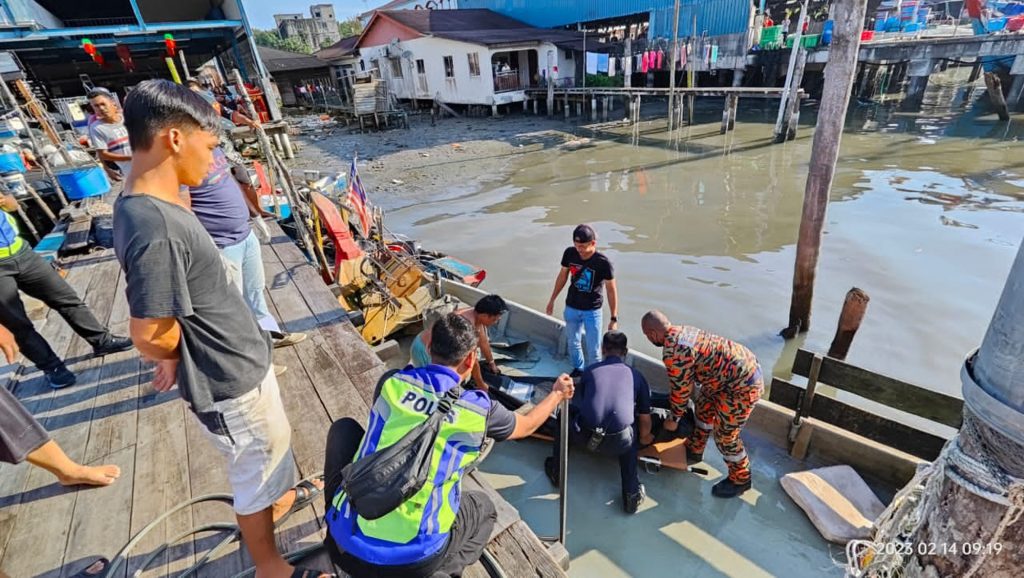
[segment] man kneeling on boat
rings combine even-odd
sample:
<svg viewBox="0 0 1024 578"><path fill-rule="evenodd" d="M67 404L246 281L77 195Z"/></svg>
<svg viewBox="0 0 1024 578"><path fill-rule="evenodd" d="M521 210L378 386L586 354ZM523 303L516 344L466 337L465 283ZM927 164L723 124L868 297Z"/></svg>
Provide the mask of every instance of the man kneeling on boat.
<svg viewBox="0 0 1024 578"><path fill-rule="evenodd" d="M453 312L436 321L430 331L431 365L384 374L377 386L366 432L354 419L346 418L335 422L328 433L324 471L326 495L332 497L326 515L328 534L325 543L334 563L353 577L415 577L460 575L463 569L477 561L488 542L496 517L496 507L483 492L461 491L461 478L480 456L486 436L498 441L524 438L538 429L563 400L572 398L575 388L569 375L561 374L549 395L526 415L515 414L492 400L482 391L461 389L460 384L468 377L477 361L477 333L472 323L463 316ZM398 444L444 405L444 411L425 482L416 493L392 510L362 517L342 487L351 481L342 476L345 466Z"/></svg>
<svg viewBox="0 0 1024 578"><path fill-rule="evenodd" d="M626 513L635 514L646 496L644 486L638 481L638 447L653 443L649 386L641 373L623 362L628 352L626 335L618 331L610 331L604 334L602 345L602 361L588 366L582 374L579 393L570 407L569 440L572 445L585 446L588 450L618 457L622 487L622 504ZM553 484L558 485L559 473L558 469L559 427L553 446L553 456L546 458L544 465L545 472Z"/></svg>
<svg viewBox="0 0 1024 578"><path fill-rule="evenodd" d="M743 345L691 326L674 326L662 312L653 309L642 317L642 330L652 344L663 348L663 359L671 385L670 398L671 414L663 426L667 431L676 431L680 420L684 415L695 384L702 384L695 400L696 427L685 443L688 465L701 462L709 435L713 435L717 447L727 463L729 475L712 488L713 496L725 498L738 496L752 487L749 459L739 435L750 414L763 392L763 379L761 369L754 354Z"/></svg>
<svg viewBox="0 0 1024 578"><path fill-rule="evenodd" d="M472 323L475 329L480 350L483 360L479 356L471 371L472 378L477 388L486 391L488 386L483 376L481 366L485 366L490 373L497 374L498 370L490 345L488 335L488 329L497 324L508 310L506 302L499 296L495 294L483 296L474 306L455 311L457 314L465 318ZM431 337L431 327L427 327L412 341L410 365L419 368L432 364L430 351Z"/></svg>

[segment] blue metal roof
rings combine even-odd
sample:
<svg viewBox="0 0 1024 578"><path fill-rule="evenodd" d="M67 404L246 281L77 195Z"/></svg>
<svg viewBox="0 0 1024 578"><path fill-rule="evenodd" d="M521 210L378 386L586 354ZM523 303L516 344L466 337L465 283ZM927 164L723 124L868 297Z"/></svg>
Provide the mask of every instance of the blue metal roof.
<svg viewBox="0 0 1024 578"><path fill-rule="evenodd" d="M553 27L570 26L577 23L642 14L649 15L651 37L671 37L674 0L459 0L459 8L485 8L539 27ZM745 32L749 26L754 7L752 0L681 0L678 36L684 37L692 35L693 17L697 16L697 35L717 36Z"/></svg>

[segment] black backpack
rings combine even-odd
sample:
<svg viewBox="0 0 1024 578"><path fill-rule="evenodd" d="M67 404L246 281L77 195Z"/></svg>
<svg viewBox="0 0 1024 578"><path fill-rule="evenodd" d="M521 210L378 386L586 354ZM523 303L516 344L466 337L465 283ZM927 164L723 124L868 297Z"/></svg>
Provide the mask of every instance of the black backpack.
<svg viewBox="0 0 1024 578"><path fill-rule="evenodd" d="M367 520L375 520L395 510L423 487L429 474L434 446L442 422L460 396L461 388L457 385L446 392L438 402L436 409L426 420L408 432L399 440L390 446L365 456L346 466L342 471L342 488L357 514Z"/></svg>

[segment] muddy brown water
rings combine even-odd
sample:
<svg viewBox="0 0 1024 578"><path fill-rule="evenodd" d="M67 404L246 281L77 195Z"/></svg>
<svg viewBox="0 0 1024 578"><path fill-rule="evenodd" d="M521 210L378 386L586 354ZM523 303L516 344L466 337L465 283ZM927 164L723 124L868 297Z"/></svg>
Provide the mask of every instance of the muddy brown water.
<svg viewBox="0 0 1024 578"><path fill-rule="evenodd" d="M569 145L541 147L516 155L507 176L456 198L442 194L390 212L388 219L392 229L488 269L484 287L536 309L544 308L573 226L586 221L598 230L600 248L614 261L620 292L620 323L636 349L656 354L639 329L639 318L648 308L661 308L675 321L699 326L748 344L771 373L787 377L796 347L827 351L846 290L856 285L871 295L868 313L849 355L850 362L943 392L959 395L959 369L964 355L979 344L1024 231L1024 162L1021 120L1001 124L992 116L966 110L910 115L883 108L853 106L844 138L823 241L810 331L788 344L776 334L787 320L796 239L812 139L813 109L808 106L798 139L784 145L768 144L774 112L769 104L756 104L741 113L736 132L719 136L713 104L703 109L705 121L668 135L662 119L645 122L634 128L608 125L576 130L582 139Z"/></svg>

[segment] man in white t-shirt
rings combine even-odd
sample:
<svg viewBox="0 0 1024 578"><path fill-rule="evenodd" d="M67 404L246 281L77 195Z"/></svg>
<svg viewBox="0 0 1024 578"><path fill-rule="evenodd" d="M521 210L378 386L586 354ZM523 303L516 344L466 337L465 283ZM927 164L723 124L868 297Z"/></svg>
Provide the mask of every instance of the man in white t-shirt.
<svg viewBox="0 0 1024 578"><path fill-rule="evenodd" d="M95 88L87 94L90 104L96 116L95 120L89 124L88 132L91 145L98 151L98 155L101 161L110 161L117 165L122 177L128 174L131 165L132 153L127 131L124 126L122 112L111 92L103 88Z"/></svg>

